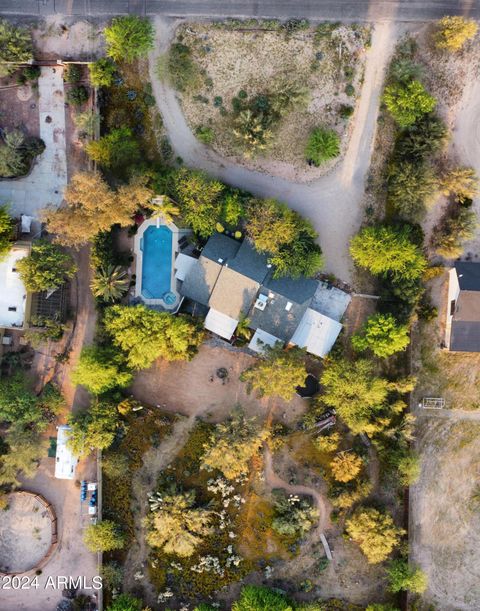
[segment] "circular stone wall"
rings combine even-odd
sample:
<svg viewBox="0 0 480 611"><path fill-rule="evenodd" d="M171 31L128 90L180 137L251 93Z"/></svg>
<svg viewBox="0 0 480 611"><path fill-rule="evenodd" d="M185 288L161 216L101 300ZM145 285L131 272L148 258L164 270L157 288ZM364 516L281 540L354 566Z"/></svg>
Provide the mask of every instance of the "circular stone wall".
<svg viewBox="0 0 480 611"><path fill-rule="evenodd" d="M21 573L26 572L36 567L48 553L52 544L52 530L53 514L47 502L33 493L19 491L8 494L8 509L0 511L0 571L4 573Z"/></svg>

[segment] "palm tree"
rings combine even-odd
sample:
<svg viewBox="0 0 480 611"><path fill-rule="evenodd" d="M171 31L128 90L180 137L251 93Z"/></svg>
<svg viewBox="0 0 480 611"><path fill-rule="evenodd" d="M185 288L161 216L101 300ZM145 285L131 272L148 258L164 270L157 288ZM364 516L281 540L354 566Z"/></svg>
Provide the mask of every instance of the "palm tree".
<svg viewBox="0 0 480 611"><path fill-rule="evenodd" d="M162 195L152 198L149 203L148 208L153 212L152 216L157 217L162 217L166 223L173 223L173 217L180 215L180 210L174 201L167 196Z"/></svg>
<svg viewBox="0 0 480 611"><path fill-rule="evenodd" d="M250 319L243 315L240 319L236 329L236 333L237 337L241 338L248 341L251 339L252 333L251 329L249 328L251 323Z"/></svg>
<svg viewBox="0 0 480 611"><path fill-rule="evenodd" d="M108 265L108 266L97 269L91 284L91 290L95 297L100 298L107 302L113 302L119 300L128 290L130 283L126 270L119 266Z"/></svg>

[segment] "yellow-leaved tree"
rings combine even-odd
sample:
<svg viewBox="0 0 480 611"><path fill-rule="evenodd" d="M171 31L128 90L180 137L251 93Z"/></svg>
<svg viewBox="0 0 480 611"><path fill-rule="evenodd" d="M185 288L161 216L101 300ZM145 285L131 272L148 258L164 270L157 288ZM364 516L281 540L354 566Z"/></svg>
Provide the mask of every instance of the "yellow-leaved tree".
<svg viewBox="0 0 480 611"><path fill-rule="evenodd" d="M373 508L359 508L346 523L346 532L360 548L366 557L369 563L374 564L382 562L391 554L393 550L399 543L401 537L405 532L403 529L396 527L390 514L381 512Z"/></svg>

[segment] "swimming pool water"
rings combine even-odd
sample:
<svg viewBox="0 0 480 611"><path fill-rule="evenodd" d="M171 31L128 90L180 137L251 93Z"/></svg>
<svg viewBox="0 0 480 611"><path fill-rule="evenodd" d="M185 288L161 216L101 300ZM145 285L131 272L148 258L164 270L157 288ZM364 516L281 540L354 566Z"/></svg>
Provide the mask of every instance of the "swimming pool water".
<svg viewBox="0 0 480 611"><path fill-rule="evenodd" d="M172 255L172 232L165 224L158 227L151 226L146 229L143 235L141 246L143 252L142 271L142 296L149 299L162 299L165 293L171 291Z"/></svg>

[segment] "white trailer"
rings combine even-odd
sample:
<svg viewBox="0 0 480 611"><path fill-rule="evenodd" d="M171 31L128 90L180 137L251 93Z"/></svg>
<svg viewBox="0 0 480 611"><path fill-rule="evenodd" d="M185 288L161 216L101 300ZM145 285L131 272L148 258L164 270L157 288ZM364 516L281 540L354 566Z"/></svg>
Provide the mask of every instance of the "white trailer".
<svg viewBox="0 0 480 611"><path fill-rule="evenodd" d="M70 427L66 425L58 426L57 441L55 471L55 477L59 479L74 479L76 466L78 463L78 459L73 454L67 445L67 442L69 437Z"/></svg>

